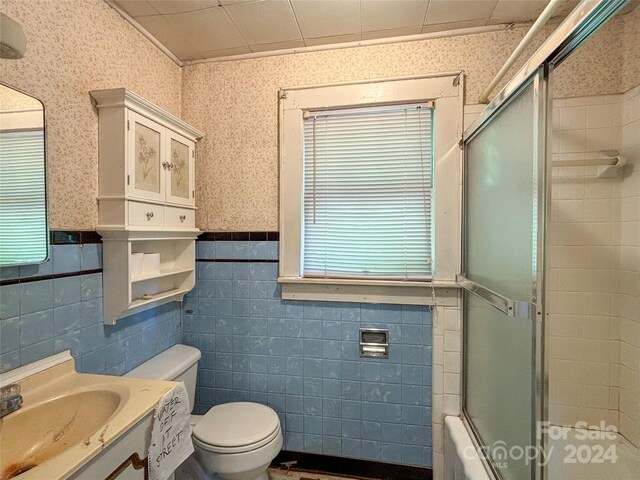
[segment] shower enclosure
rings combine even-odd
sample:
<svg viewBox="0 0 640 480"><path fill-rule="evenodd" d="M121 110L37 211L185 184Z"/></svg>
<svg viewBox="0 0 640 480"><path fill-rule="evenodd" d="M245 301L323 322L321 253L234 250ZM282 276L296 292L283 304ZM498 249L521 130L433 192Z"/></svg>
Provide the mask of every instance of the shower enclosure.
<svg viewBox="0 0 640 480"><path fill-rule="evenodd" d="M591 424L598 415L582 418L590 409L575 410L571 416L550 401L555 399L555 370L572 370L562 352L556 360L549 355L557 346L553 328L559 320L558 299L574 298L558 288L558 258L564 254L572 256L571 247L559 253L558 238L572 236L572 240L561 245L568 246L586 230L574 226L564 227L557 222L558 171L576 167L582 176L617 175L623 171L621 155L600 153L598 159L587 159L583 150L580 164L558 158L552 116L558 112L554 104L554 80L556 71L565 60L629 2L622 0L583 0L496 97L464 135L464 246L463 274L457 280L463 288L464 317L463 334L463 419L492 476L506 480L586 478L594 463L608 464L616 450L606 448L614 444L625 454L612 463L627 462L627 453L633 456L635 446L621 437L606 437L609 416L600 424ZM563 348L581 350L588 357L595 344L581 338L573 344L564 342ZM597 324L580 307L568 325ZM624 478L626 465L615 474L592 478ZM582 441L581 420L594 442ZM618 392L608 376L607 391L611 397ZM631 291L628 309L638 308ZM640 361L628 370L637 377ZM589 471L571 467L576 464L589 466ZM595 225L595 232L608 227ZM584 178L570 180L580 184Z"/></svg>

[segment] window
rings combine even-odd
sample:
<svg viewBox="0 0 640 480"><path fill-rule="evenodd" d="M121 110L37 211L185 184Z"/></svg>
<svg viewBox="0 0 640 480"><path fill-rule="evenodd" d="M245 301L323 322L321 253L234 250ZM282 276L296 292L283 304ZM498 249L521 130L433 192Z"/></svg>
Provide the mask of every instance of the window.
<svg viewBox="0 0 640 480"><path fill-rule="evenodd" d="M457 144L462 134L462 75L458 73L284 89L280 93L280 278L283 299L349 301L380 303L432 304L432 288L444 288L438 295L439 301L457 303L455 275L460 272L460 241L461 151Z"/></svg>
<svg viewBox="0 0 640 480"><path fill-rule="evenodd" d="M406 280L425 280L431 277L431 140L432 104L416 104L306 112L304 122L304 197L303 276L329 278L372 278Z"/></svg>

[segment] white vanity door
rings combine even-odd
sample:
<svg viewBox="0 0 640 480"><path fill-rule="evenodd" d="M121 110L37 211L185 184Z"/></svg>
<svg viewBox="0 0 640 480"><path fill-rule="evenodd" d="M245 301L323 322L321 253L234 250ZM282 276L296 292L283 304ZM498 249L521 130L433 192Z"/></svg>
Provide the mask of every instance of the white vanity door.
<svg viewBox="0 0 640 480"><path fill-rule="evenodd" d="M182 136L168 129L166 131L166 142L167 160L168 164L166 178L166 203L188 206L194 206L195 202L195 192L194 173L195 163L194 159L195 151L195 146L193 142Z"/></svg>
<svg viewBox="0 0 640 480"><path fill-rule="evenodd" d="M127 195L130 197L164 202L165 198L165 175L167 162L165 134L166 136L166 129L157 123L132 111L128 111L127 124L128 131L127 140Z"/></svg>

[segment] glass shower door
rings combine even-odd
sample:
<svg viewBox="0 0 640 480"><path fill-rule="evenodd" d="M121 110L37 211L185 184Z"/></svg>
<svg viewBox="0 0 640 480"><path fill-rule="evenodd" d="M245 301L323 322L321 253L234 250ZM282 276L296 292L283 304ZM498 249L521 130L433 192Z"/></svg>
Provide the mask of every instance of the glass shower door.
<svg viewBox="0 0 640 480"><path fill-rule="evenodd" d="M480 445L484 447L493 471L506 480L521 480L535 477L535 460L527 460L527 453L537 446L535 424L541 401L541 385L537 382L540 332L539 310L535 305L540 303L542 237L540 216L543 193L545 140L546 87L540 71L497 110L490 114L465 140L465 218L464 273L458 280L464 288L464 374L463 407L465 416Z"/></svg>

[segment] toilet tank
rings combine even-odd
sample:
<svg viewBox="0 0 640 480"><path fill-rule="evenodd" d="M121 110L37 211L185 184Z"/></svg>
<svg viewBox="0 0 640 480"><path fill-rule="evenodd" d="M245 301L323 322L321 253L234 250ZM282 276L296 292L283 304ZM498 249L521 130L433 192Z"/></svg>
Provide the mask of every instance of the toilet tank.
<svg viewBox="0 0 640 480"><path fill-rule="evenodd" d="M198 361L201 357L201 352L196 348L190 346L178 344L162 352L124 375L126 377L163 380L184 382L188 393L191 409L193 409L195 400L195 393Z"/></svg>

